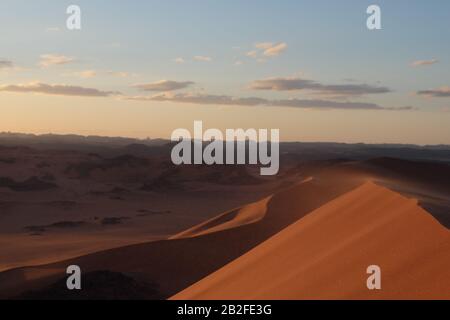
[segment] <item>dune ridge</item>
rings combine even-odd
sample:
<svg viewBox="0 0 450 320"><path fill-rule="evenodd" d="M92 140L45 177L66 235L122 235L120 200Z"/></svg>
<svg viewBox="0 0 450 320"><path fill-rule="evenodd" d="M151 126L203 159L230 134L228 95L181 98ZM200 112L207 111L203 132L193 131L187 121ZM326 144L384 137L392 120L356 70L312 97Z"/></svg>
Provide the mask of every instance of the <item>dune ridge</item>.
<svg viewBox="0 0 450 320"><path fill-rule="evenodd" d="M430 214L418 206L416 200L403 197L399 194L368 181L363 185L333 200L312 212L247 253L171 298L175 300L184 299L365 299L450 299L450 232L436 221ZM380 265L382 272L382 290L369 291L366 286L367 275L366 270L369 265Z"/></svg>
<svg viewBox="0 0 450 320"><path fill-rule="evenodd" d="M0 273L0 297L14 297L30 290L43 290L65 276L65 268L69 265L79 265L85 273L108 269L113 272L132 274L143 281L156 284L164 297L168 298L200 280L242 255L320 206L353 189L361 184L361 179L343 179L339 176L327 175L327 179L303 179L297 184L276 193L268 202L264 218L258 221L245 225L192 237L169 240L164 240L112 249L54 263L13 269Z"/></svg>
<svg viewBox="0 0 450 320"><path fill-rule="evenodd" d="M259 201L247 205L238 209L232 210L215 217L189 229L169 238L169 240L179 239L199 236L207 234L235 228L257 222L263 219L267 211L267 206L273 196L273 194Z"/></svg>

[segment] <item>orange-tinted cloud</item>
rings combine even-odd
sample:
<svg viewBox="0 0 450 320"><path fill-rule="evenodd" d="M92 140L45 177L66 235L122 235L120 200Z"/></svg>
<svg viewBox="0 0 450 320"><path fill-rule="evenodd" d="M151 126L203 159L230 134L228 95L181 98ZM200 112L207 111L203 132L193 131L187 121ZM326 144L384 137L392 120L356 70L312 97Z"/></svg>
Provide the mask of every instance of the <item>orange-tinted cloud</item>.
<svg viewBox="0 0 450 320"><path fill-rule="evenodd" d="M10 85L0 85L0 92L32 93L38 93L52 95L71 96L94 97L105 97L117 95L120 95L120 93L115 91L103 91L96 89L77 86L65 85L63 84L59 85L39 83L35 83L22 84Z"/></svg>

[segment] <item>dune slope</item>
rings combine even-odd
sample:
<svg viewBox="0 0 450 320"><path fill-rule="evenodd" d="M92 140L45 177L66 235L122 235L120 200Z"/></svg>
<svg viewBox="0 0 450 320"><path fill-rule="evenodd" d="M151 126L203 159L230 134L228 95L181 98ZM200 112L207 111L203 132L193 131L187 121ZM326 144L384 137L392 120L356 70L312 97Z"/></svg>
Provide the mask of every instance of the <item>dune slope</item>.
<svg viewBox="0 0 450 320"><path fill-rule="evenodd" d="M257 222L263 219L267 211L268 204L272 196L270 196L259 201L247 205L241 208L229 211L191 228L172 237L169 239L179 239L193 237L212 233L235 228Z"/></svg>
<svg viewBox="0 0 450 320"><path fill-rule="evenodd" d="M219 230L212 232L208 227L201 231L202 235L153 242L149 243L118 248L46 265L15 269L0 273L0 297L14 297L26 291L33 290L41 290L65 277L65 267L74 264L80 266L84 273L106 270L128 274L143 281L156 284L159 288L161 295L167 298L202 279L250 250L315 209L360 185L361 180L345 179L332 177L328 179L308 180L278 193L265 202L254 204L239 212L252 211L239 217L250 217L259 219L261 210L254 210L264 204L265 209L263 218L253 223L227 228L216 220L209 227L219 226ZM233 220L228 213L226 221Z"/></svg>
<svg viewBox="0 0 450 320"><path fill-rule="evenodd" d="M450 232L419 206L415 200L408 199L394 192L370 182L356 189L347 193L317 209L239 258L173 297L173 299L388 299L450 299ZM368 276L365 271L369 265L381 266L382 289L373 291L367 289L366 282Z"/></svg>

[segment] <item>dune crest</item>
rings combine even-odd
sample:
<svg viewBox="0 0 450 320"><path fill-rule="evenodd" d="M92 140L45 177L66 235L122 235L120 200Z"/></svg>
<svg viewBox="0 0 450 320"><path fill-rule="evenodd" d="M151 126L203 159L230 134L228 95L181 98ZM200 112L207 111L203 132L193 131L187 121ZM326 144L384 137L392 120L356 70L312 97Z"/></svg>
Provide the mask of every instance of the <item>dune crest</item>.
<svg viewBox="0 0 450 320"><path fill-rule="evenodd" d="M370 182L357 188L320 207L242 256L171 298L175 300L182 299L450 299L450 232L436 221L430 214L418 206L416 200L403 197L399 194ZM373 291L367 290L366 281L369 275L365 271L369 265L380 265L382 273L382 289Z"/></svg>
<svg viewBox="0 0 450 320"><path fill-rule="evenodd" d="M259 201L247 205L239 209L231 210L209 220L171 237L170 239L180 239L194 237L235 228L257 222L263 219L267 211L268 204L273 196L272 195Z"/></svg>
<svg viewBox="0 0 450 320"><path fill-rule="evenodd" d="M255 223L264 219L268 210L269 203L275 195L271 195L258 201L248 204L240 208L234 209L212 218L187 230L168 238L173 240L176 239L190 238L209 234L222 231L240 227L254 223ZM313 177L308 177L308 178L301 180L297 185L313 181Z"/></svg>

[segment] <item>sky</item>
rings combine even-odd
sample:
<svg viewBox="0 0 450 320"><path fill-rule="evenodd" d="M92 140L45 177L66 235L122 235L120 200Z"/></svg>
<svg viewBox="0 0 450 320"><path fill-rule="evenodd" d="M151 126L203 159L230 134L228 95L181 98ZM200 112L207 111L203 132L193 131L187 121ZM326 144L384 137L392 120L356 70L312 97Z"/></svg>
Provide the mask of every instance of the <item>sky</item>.
<svg viewBox="0 0 450 320"><path fill-rule="evenodd" d="M193 120L202 120L205 128L244 128L279 129L283 141L321 141L383 143L450 144L450 2L445 0L431 2L410 0L384 1L347 0L340 1L262 0L158 0L88 0L57 1L51 0L0 0L0 131L137 137L166 138L177 128L193 129ZM366 25L368 5L377 4L381 10L382 30L369 30ZM66 8L73 4L81 7L81 30L68 30Z"/></svg>

